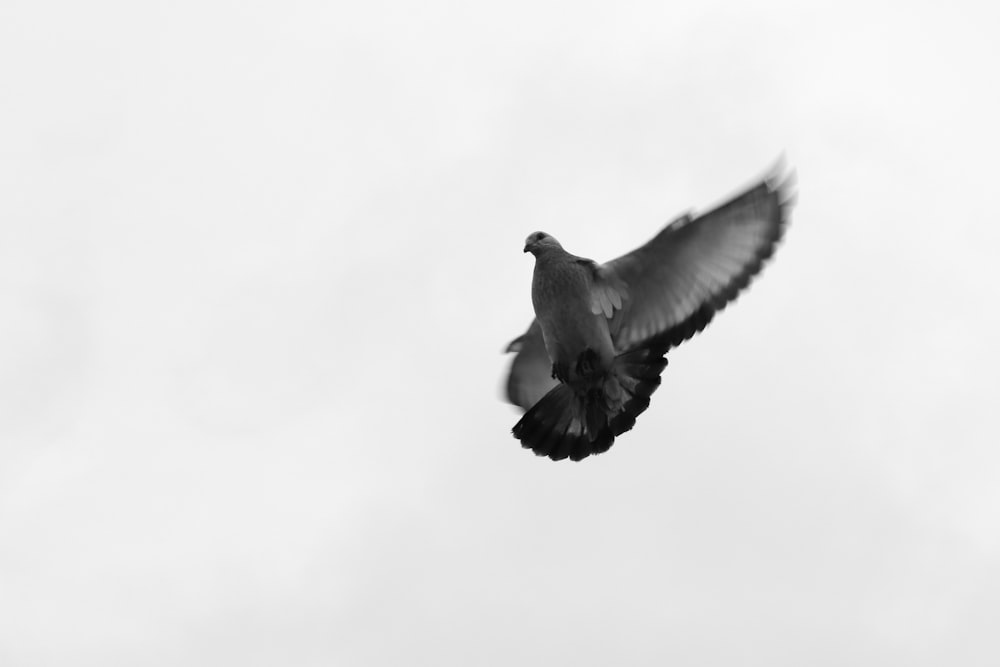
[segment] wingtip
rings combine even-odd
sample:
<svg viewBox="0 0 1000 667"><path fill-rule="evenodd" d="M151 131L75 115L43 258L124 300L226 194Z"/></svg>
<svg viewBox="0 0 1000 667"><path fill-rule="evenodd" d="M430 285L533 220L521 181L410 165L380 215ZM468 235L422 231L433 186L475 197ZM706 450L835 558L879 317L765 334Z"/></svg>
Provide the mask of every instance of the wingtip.
<svg viewBox="0 0 1000 667"><path fill-rule="evenodd" d="M774 163L765 173L763 180L770 191L779 193L779 202L783 205L794 205L796 197L797 185L797 170L790 167L785 153L781 152Z"/></svg>
<svg viewBox="0 0 1000 667"><path fill-rule="evenodd" d="M506 347L503 352L505 354L509 353L518 352L522 349L525 336L523 335L516 338L509 343Z"/></svg>
<svg viewBox="0 0 1000 667"><path fill-rule="evenodd" d="M767 179L770 180L774 177L779 177L788 170L788 162L786 150L781 150L778 155L766 173L768 174Z"/></svg>

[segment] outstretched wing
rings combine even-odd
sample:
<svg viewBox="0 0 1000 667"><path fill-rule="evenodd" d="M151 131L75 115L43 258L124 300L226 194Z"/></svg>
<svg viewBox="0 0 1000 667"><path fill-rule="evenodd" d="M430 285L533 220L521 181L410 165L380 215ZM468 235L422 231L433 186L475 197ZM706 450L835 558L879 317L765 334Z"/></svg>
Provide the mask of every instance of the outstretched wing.
<svg viewBox="0 0 1000 667"><path fill-rule="evenodd" d="M525 410L528 409L559 383L551 377L552 366L545 347L540 325L535 318L525 334L511 342L506 352L517 352L512 362L507 382L506 393L509 401Z"/></svg>
<svg viewBox="0 0 1000 667"><path fill-rule="evenodd" d="M616 309L611 325L616 348L621 353L650 338L659 337L670 346L677 345L705 327L716 313L733 300L758 272L774 251L784 232L794 198L792 177L782 177L777 171L757 185L699 217L685 216L673 222L642 247L599 267L598 271L606 280L624 283L628 292L621 309Z"/></svg>

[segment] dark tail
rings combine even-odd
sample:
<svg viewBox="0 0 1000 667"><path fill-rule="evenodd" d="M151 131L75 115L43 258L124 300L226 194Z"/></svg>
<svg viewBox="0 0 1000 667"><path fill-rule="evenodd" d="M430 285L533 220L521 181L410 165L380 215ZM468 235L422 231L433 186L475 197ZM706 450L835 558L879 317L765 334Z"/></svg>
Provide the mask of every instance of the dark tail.
<svg viewBox="0 0 1000 667"><path fill-rule="evenodd" d="M650 397L661 382L660 375L668 363L664 355L668 346L658 342L618 355L602 384L583 393L566 384L561 384L552 389L528 410L512 430L514 436L520 440L523 447L532 449L538 456L547 456L553 460L569 459L578 461L592 454L603 453L611 447L615 438L633 427L637 418L649 405Z"/></svg>

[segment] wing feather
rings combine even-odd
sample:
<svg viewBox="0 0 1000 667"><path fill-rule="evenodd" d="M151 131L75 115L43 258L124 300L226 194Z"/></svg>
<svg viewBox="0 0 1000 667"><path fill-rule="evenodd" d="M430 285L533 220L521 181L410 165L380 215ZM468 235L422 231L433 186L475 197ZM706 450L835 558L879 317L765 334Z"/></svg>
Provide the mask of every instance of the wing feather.
<svg viewBox="0 0 1000 667"><path fill-rule="evenodd" d="M540 325L535 318L525 334L516 339L508 347L507 352L516 352L509 371L506 389L507 400L525 410L527 410L559 383L551 377L551 362L546 351Z"/></svg>
<svg viewBox="0 0 1000 667"><path fill-rule="evenodd" d="M647 339L656 336L678 337L673 346L705 327L714 314L731 302L759 271L782 237L787 224L793 199L793 178L783 177L777 169L761 182L705 214L697 217L685 216L671 223L645 245L600 267L599 272L609 280L623 282L629 295L611 323L617 350L626 350Z"/></svg>

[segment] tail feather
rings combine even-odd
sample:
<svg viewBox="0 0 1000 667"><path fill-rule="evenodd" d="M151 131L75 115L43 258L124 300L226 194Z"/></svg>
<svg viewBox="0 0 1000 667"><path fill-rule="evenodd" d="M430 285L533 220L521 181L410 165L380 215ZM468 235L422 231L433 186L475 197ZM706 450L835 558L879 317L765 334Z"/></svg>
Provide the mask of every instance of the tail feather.
<svg viewBox="0 0 1000 667"><path fill-rule="evenodd" d="M594 389L589 392L584 400L583 409L584 420L586 424L586 429L588 436L592 441L596 441L600 436L608 427L608 420L609 416L603 400L603 393L602 389Z"/></svg>
<svg viewBox="0 0 1000 667"><path fill-rule="evenodd" d="M532 449L537 455L559 460L567 458L578 461L591 455L605 452L613 445L615 437L629 430L635 425L637 417L648 408L650 397L660 384L660 376L667 364L664 355L668 346L652 342L645 346L631 350L617 357L603 386L591 389L587 392L579 392L569 385L562 383L552 389L528 410L512 430L513 435L521 441L523 447Z"/></svg>
<svg viewBox="0 0 1000 667"><path fill-rule="evenodd" d="M538 456L547 456L555 460L560 460L570 456L579 441L588 439L585 429L580 427L582 411L578 400L571 387L561 384L551 390L529 409L513 429L512 433L521 441L523 446L532 449Z"/></svg>
<svg viewBox="0 0 1000 667"><path fill-rule="evenodd" d="M551 429L545 438L539 443L539 447L535 451L540 455L547 455L553 460L561 460L566 458L570 455L575 439L570 432L575 413L575 407L572 403L572 395L570 394L564 398L561 396L560 400L568 399L567 403L552 421Z"/></svg>
<svg viewBox="0 0 1000 667"><path fill-rule="evenodd" d="M614 435L608 426L604 426L587 444L589 446L575 448L570 458L575 461L581 460L592 454L598 454L606 452L614 442Z"/></svg>
<svg viewBox="0 0 1000 667"><path fill-rule="evenodd" d="M536 451L541 455L550 455L553 449L557 449L565 431L565 426L559 426L565 421L566 415L572 413L572 394L561 392L554 394L550 391L546 396L552 396L544 406L540 400L536 405L537 409L531 419L521 419L525 426L522 437L535 443Z"/></svg>
<svg viewBox="0 0 1000 667"><path fill-rule="evenodd" d="M570 457L574 446L579 438L579 433L573 434L573 415L572 411L567 411L564 415L565 423L561 423L558 434L553 440L553 446L548 456L553 460L557 461Z"/></svg>

